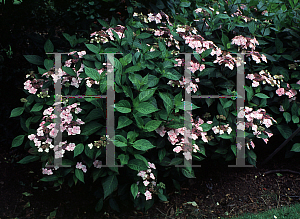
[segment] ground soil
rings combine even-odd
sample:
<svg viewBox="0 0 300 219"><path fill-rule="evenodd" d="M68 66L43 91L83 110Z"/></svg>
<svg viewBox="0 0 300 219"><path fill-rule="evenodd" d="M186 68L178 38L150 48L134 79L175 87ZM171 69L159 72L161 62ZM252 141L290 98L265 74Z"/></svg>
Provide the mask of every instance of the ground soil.
<svg viewBox="0 0 300 219"><path fill-rule="evenodd" d="M61 187L59 191L48 187L46 182L37 182L41 175L40 166L36 163L25 165L15 163L24 157L20 150L11 151L5 150L0 153L1 178L0 179L0 204L1 208L0 213L0 218L47 218L52 211L56 210L56 218L216 218L228 214L228 218L238 214L249 212L256 213L270 209L288 205L299 202L300 190L300 175L295 173L281 172L281 177L274 173L263 175L267 170L288 169L300 172L299 156L293 158L288 160L277 159L270 162L262 167L233 168L233 167L218 166L208 162L203 164L203 167L197 168L196 175L197 179L192 179L184 183L181 187L181 195L173 187L167 187L167 193L170 197L168 203L157 202L146 214L132 209L119 213L115 212L106 204L101 212L96 213L94 210L96 200L88 186L80 185L77 187L70 188L66 185ZM188 202L195 202L197 206L186 203ZM32 194L32 196L26 196L26 192Z"/></svg>

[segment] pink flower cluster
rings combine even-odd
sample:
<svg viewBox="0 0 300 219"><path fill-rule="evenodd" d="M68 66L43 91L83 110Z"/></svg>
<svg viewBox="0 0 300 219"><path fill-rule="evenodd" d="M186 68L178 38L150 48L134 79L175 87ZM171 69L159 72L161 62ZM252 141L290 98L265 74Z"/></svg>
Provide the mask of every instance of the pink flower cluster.
<svg viewBox="0 0 300 219"><path fill-rule="evenodd" d="M154 192L154 186L156 186L156 182L155 179L156 179L154 175L151 171L153 171L150 169L156 169L155 165L152 163L148 162L148 166L149 164L147 171L141 171L136 175L142 177L143 181L143 183L146 187L150 187L147 189L145 189L145 193L144 194L146 197L146 201L150 199L152 199L152 193L150 191ZM137 197L139 197L140 193L141 192L138 192ZM149 180L152 179L151 183L150 184ZM136 183L139 184L139 181Z"/></svg>
<svg viewBox="0 0 300 219"><path fill-rule="evenodd" d="M240 46L240 48L245 49L249 48L248 47L252 49L251 51L248 51L252 54L247 54L246 57L250 56L251 55L253 60L257 62L255 63L259 63L261 62L260 59L265 62L267 63L267 60L265 55L260 55L258 52L254 51L256 47L255 48L255 44L259 45L259 43L256 39L255 37L252 39L248 37L245 37L241 35L237 36L235 36L232 40L231 44L234 44Z"/></svg>
<svg viewBox="0 0 300 219"><path fill-rule="evenodd" d="M87 172L86 165L83 165L82 162L77 162L76 168L78 169L82 169L82 170L85 174Z"/></svg>
<svg viewBox="0 0 300 219"><path fill-rule="evenodd" d="M102 166L102 161L96 160L93 162L93 164L95 168L99 168L99 170Z"/></svg>
<svg viewBox="0 0 300 219"><path fill-rule="evenodd" d="M28 90L28 92L32 94L36 94L36 93L38 89L43 87L44 81L43 79L38 79L34 78L33 80L28 80L25 82L24 83L24 89L27 90ZM26 79L27 78L31 75L26 75Z"/></svg>
<svg viewBox="0 0 300 219"><path fill-rule="evenodd" d="M165 133L167 132L168 136L168 140L170 141L172 145L179 145L172 150L177 153L178 153L185 150L184 144L188 144L188 142L185 142L185 138L184 135L187 138L192 138L193 140L197 140L199 135L200 137L201 135L202 141L207 142L212 139L210 136L207 136L207 132L203 132L203 128L201 126L204 122L198 115L197 119L199 120L194 122L194 120L191 116L192 129L192 133L191 134L191 130L186 130L187 129L185 127L176 129L170 128L168 132L164 129L166 128L163 126L155 130L161 137L164 137ZM191 153L189 148L187 148L187 150L188 151L184 152L184 155L187 160L192 159ZM194 152L200 151L198 145L195 144L194 143L192 147ZM212 121L208 121L205 123L209 124L212 124ZM176 143L180 141L182 142L178 143ZM185 130L186 131L186 136L185 134ZM180 133L182 136L179 136Z"/></svg>
<svg viewBox="0 0 300 219"><path fill-rule="evenodd" d="M90 43L97 42L97 43L102 42L100 43L105 43L109 42L108 38L109 36L110 40L114 40L114 36L112 30L114 30L116 32L120 39L125 37L124 34L125 27L121 25L117 25L115 28L111 28L111 27L105 31L104 30L93 32L94 33L90 34L91 37L95 37L90 40ZM104 29L106 29L105 26Z"/></svg>
<svg viewBox="0 0 300 219"><path fill-rule="evenodd" d="M54 110L53 106L48 108L49 109L45 109L43 113L44 117L41 119L45 120L41 122L37 130L37 134L32 134L28 136L29 140L34 141L36 147L38 147L38 152L44 152L49 153L49 149L54 149L56 157L63 157L65 150L70 151L74 151L75 147L74 143L67 144L67 141L61 142L55 146L50 143L54 140L50 138L55 138L58 132L58 131L55 127L55 122L54 124L53 119L57 118L55 114L52 114ZM73 135L80 134L80 128L81 127L77 126L85 123L78 117L76 121L72 121L73 117L71 112L78 114L82 109L78 107L79 103L75 103L66 107L62 107L62 111L60 115L61 119L61 124L60 128L61 132L67 130L68 135ZM59 152L58 147L63 147ZM47 123L51 123L46 126L44 125Z"/></svg>
<svg viewBox="0 0 300 219"><path fill-rule="evenodd" d="M261 80L263 84L269 83L273 88L276 84L278 88L275 93L279 96L286 95L290 98L289 102L296 99L296 97L297 91L293 89L289 89L290 87L290 86L287 82L287 87L288 89L282 88L280 86L280 81L283 82L283 75L276 75L272 77L270 73L266 70L261 70L258 75L257 73L254 74L247 74L246 78L249 79L253 81L252 86L253 87L258 87L260 84ZM281 105L279 109L280 111L284 111L283 107ZM295 83L300 84L300 80L297 82ZM280 80L275 80L275 79L279 79Z"/></svg>
<svg viewBox="0 0 300 219"><path fill-rule="evenodd" d="M241 130L245 130L245 127L247 128L251 127L253 131L253 133L257 138L261 138L258 136L263 133L262 132L267 135L270 138L273 134L266 131L265 132L265 128L261 127L259 127L253 122L255 118L259 123L260 125L264 124L268 129L272 124L272 120L277 123L273 118L268 115L266 115L266 110L262 109L256 110L258 111L253 111L253 108L245 107L245 110L242 109L244 108L240 108L240 112L238 114L238 118L242 118L246 117L248 122L246 122L245 126L243 125L245 124L240 123L237 125L237 129ZM251 140L251 143L253 149L255 145ZM268 139L263 139L267 145ZM246 144L248 148L249 150L249 143ZM240 146L242 145L237 145Z"/></svg>

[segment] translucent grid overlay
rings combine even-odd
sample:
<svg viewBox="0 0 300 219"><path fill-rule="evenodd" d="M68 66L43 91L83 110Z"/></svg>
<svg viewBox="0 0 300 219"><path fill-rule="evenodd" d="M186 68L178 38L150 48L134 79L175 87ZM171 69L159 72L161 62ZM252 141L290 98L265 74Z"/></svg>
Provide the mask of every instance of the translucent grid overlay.
<svg viewBox="0 0 300 219"><path fill-rule="evenodd" d="M70 96L62 96L61 93L62 86L60 77L54 84L55 94L55 113L56 117L55 122L58 132L54 142L55 145L59 145L58 151L62 150L60 144L62 141L62 134L60 130L61 119L60 116L61 108L60 103L62 103L62 97L71 98L85 98L83 97L92 98L90 97L99 98L107 98L107 117L106 128L109 139L106 149L107 150L106 157L106 165L102 165L102 167L123 167L123 165L115 165L115 146L113 142L115 137L114 122L114 104L115 100L114 81L114 54L123 54L121 53L98 53L107 55L107 95L89 96L84 95ZM192 105L191 98L237 98L237 109L244 113L245 91L244 88L245 83L244 70L244 55L249 53L229 53L231 54L235 54L242 60L237 68L237 96L233 95L201 95L203 96L195 95L192 96L186 92L188 84L185 84L185 99L184 103L191 103L191 109L184 104L184 116L185 120L184 124L185 130L185 141L187 145L191 145L191 141L187 136L187 127L191 127L191 117ZM236 143L241 145L241 149L237 151L236 165L227 165L230 167L253 167L253 165L245 165L245 130L236 129L237 136L236 139ZM187 81L191 81L191 72L187 69L190 67L191 57L191 53L178 53L181 54L185 54L185 71L184 75ZM55 54L55 74L58 75L58 69L61 68L61 54L69 54L67 53L46 53L47 54ZM62 157L57 157L55 153L54 165L46 165L46 167L70 167L70 165L62 165ZM175 165L175 167L201 167L201 165L192 165L192 159L187 161L184 157L184 165ZM237 116L237 125L240 121L245 128L244 114L240 118ZM187 151L186 146L184 151ZM238 111L237 115L240 115Z"/></svg>

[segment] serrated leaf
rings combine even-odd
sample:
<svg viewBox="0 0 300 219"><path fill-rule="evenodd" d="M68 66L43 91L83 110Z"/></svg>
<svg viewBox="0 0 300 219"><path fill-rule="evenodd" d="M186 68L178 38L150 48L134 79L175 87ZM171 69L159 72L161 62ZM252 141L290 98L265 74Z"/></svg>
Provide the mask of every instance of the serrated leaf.
<svg viewBox="0 0 300 219"><path fill-rule="evenodd" d="M118 183L117 177L115 175L111 175L107 177L102 181L102 183L104 194L104 199L110 195L111 193L117 189Z"/></svg>
<svg viewBox="0 0 300 219"><path fill-rule="evenodd" d="M81 143L77 145L76 146L74 150L74 157L78 156L79 155L83 152L84 148L84 145Z"/></svg>
<svg viewBox="0 0 300 219"><path fill-rule="evenodd" d="M114 143L116 147L126 147L127 145L127 140L124 136L120 135L116 135L115 138L115 139Z"/></svg>
<svg viewBox="0 0 300 219"><path fill-rule="evenodd" d="M147 165L145 165L145 164L142 160L136 159L131 159L128 163L127 165L129 168L137 171L146 170L148 169Z"/></svg>
<svg viewBox="0 0 300 219"><path fill-rule="evenodd" d="M120 112L123 113L127 113L131 112L131 107L130 103L126 100L121 100L116 104L115 105L115 109Z"/></svg>
<svg viewBox="0 0 300 219"><path fill-rule="evenodd" d="M150 132L154 131L155 130L159 127L162 122L163 121L154 120L152 120L148 122L145 124L145 129Z"/></svg>
<svg viewBox="0 0 300 219"><path fill-rule="evenodd" d="M156 90L156 88L154 89L148 89L144 91L141 92L138 97L139 97L140 102L142 102L146 101L153 96Z"/></svg>
<svg viewBox="0 0 300 219"><path fill-rule="evenodd" d="M118 124L117 129L120 129L124 127L128 126L133 123L133 121L127 117L125 116L120 116L118 120Z"/></svg>
<svg viewBox="0 0 300 219"><path fill-rule="evenodd" d="M156 108L151 104L147 102L143 102L139 104L138 105L135 109L139 112L145 114L150 114L154 112L158 111L160 110Z"/></svg>
<svg viewBox="0 0 300 219"><path fill-rule="evenodd" d="M146 151L150 149L155 148L155 146L151 144L151 142L145 139L140 139L133 143L133 145L132 145L135 149L143 151Z"/></svg>
<svg viewBox="0 0 300 219"><path fill-rule="evenodd" d="M87 67L85 67L85 72L87 75L87 76L96 81L100 81L101 77L100 78L100 73L95 69Z"/></svg>

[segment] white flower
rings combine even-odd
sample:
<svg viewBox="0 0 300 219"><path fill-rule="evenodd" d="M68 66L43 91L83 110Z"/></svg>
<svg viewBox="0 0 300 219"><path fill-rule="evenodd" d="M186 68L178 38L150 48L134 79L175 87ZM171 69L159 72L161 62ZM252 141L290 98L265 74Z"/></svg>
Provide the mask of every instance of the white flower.
<svg viewBox="0 0 300 219"><path fill-rule="evenodd" d="M88 146L91 150L93 146L93 145L91 142L89 145L88 143Z"/></svg>

